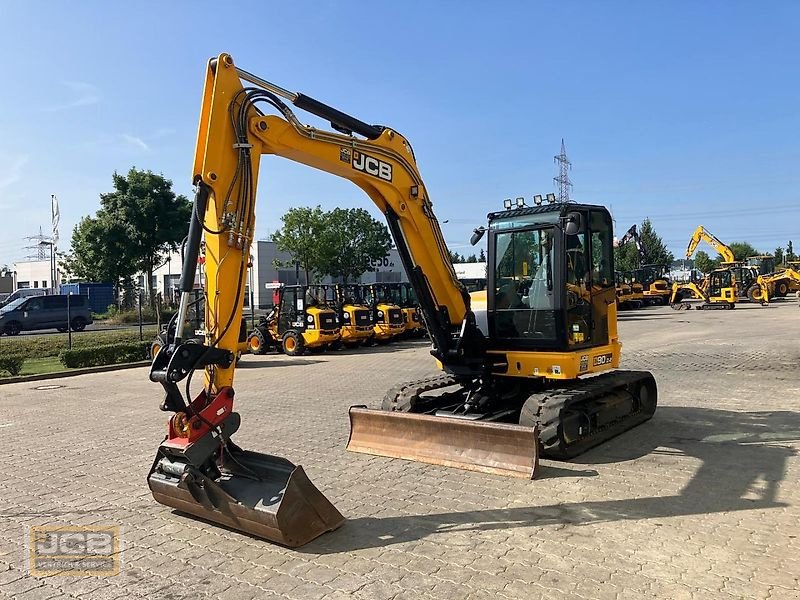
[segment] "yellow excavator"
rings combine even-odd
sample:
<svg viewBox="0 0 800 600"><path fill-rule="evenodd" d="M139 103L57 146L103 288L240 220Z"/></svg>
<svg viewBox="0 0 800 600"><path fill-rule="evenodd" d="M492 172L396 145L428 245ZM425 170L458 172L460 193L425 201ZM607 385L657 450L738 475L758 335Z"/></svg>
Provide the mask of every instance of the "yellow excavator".
<svg viewBox="0 0 800 600"><path fill-rule="evenodd" d="M164 386L163 410L173 413L147 479L155 500L180 511L289 546L297 546L339 526L344 518L296 465L285 459L239 448L232 439L241 422L233 406L235 361L250 245L255 232L255 200L261 154L273 154L337 175L360 187L385 215L432 341L431 353L444 374L396 387L385 396L382 409L351 408L350 450L527 478L534 476L540 449L548 456L569 458L648 419L656 410L657 388L651 373L618 370L621 353L615 306L612 218L603 206L567 203L513 208L488 215L488 224L476 229L473 242L488 233L488 291L475 304L457 278L409 141L390 127L370 125L303 94L293 93L236 67L230 55L222 54L208 62L193 173L196 193L180 287L182 292L177 321L185 321L198 249L205 238L206 299L205 343L185 342L178 328L152 362L150 379ZM302 124L288 104L329 121L335 132ZM190 396L192 375L203 372L202 391Z"/></svg>
<svg viewBox="0 0 800 600"><path fill-rule="evenodd" d="M733 287L733 303L741 300L762 301L758 298L767 293L761 291L758 279L759 274L758 267L746 264L742 261L737 261L731 248L722 242L701 224L694 231L687 247L686 258L690 260L701 241L705 241L721 255L723 260L715 271L730 271L730 277L723 275L714 276L714 281L709 280L709 284L715 290L707 289L702 296L706 304L729 303L729 293L724 291L728 283ZM691 288L690 285L678 286L684 289ZM691 289L691 292L696 294L695 290ZM712 300L719 297L719 301Z"/></svg>

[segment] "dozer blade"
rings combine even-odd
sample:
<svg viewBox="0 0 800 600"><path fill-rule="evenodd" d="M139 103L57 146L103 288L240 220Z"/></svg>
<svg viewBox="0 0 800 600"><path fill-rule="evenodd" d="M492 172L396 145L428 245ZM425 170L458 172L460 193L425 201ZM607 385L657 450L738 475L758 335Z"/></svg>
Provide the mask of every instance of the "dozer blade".
<svg viewBox="0 0 800 600"><path fill-rule="evenodd" d="M300 546L329 531L336 529L344 522L344 517L310 481L302 468L283 458L237 449L225 452L219 476L212 479L190 464L167 444L163 443L147 481L156 501L186 513L290 547Z"/></svg>
<svg viewBox="0 0 800 600"><path fill-rule="evenodd" d="M538 465L538 434L535 428L509 424L449 417L351 407L349 412L351 429L347 450L356 452L415 461L487 473L533 479Z"/></svg>

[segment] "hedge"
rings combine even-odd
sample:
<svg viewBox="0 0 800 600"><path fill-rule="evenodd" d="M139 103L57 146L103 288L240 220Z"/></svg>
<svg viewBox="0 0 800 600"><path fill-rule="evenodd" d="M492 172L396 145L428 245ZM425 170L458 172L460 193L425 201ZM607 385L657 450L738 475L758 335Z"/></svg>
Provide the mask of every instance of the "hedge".
<svg viewBox="0 0 800 600"><path fill-rule="evenodd" d="M124 343L111 344L61 351L59 355L60 362L67 368L76 368L98 366L126 363L147 360L151 341L146 342Z"/></svg>
<svg viewBox="0 0 800 600"><path fill-rule="evenodd" d="M28 358L58 357L62 351L68 350L68 334L53 334L29 335L10 337L5 336L0 337L0 355L18 355ZM72 334L72 340L73 350L111 344L134 344L139 343L139 328L128 328L120 330L98 331L86 331ZM148 340L148 345L155 338L157 331L155 327L145 327L143 333L144 340Z"/></svg>
<svg viewBox="0 0 800 600"><path fill-rule="evenodd" d="M0 371L6 371L13 376L19 375L19 374L27 357L16 354L8 354L6 355L0 355Z"/></svg>

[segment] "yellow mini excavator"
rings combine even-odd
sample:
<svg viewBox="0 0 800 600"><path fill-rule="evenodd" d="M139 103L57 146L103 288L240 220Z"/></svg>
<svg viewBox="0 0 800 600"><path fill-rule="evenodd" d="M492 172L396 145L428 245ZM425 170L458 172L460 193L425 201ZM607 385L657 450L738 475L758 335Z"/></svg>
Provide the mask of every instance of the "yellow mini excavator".
<svg viewBox="0 0 800 600"><path fill-rule="evenodd" d="M730 272L730 278L720 274L716 277L717 281L713 286L722 290L725 286L723 280L730 279L733 286L734 302L741 300L751 300L767 294L758 289L760 285L758 281L759 268L741 261L737 261L731 248L721 241L703 226L699 225L694 231L687 247L686 258L691 259L700 242L704 241L717 251L723 259L717 271L726 270ZM724 298L719 301L725 304L729 303L726 296L724 299L725 294L718 296L712 292L705 295L711 298L716 297Z"/></svg>
<svg viewBox="0 0 800 600"><path fill-rule="evenodd" d="M488 232L488 290L475 305L457 277L409 140L390 127L370 125L303 94L291 92L238 68L229 55L223 54L208 63L193 174L196 192L180 288L182 293L177 322L185 322L201 238L205 237L206 310L204 343L182 340L179 327L155 357L149 377L164 387L163 410L173 413L147 479L155 500L179 510L292 547L338 527L344 518L302 472L288 460L239 448L231 439L241 422L233 407L233 382L250 244L255 232L255 203L260 157L270 153L337 175L360 187L385 215L432 341L431 352L444 374L400 386L387 393L382 410L351 408L350 450L517 476L533 477L540 448L552 457L570 457L649 418L656 408L657 386L650 372L618 371L621 349L617 333L611 216L603 206L567 203L515 208L490 214L487 225L476 229L473 242ZM290 105L329 121L335 132L303 125ZM189 384L195 371L204 371L203 390L191 398Z"/></svg>

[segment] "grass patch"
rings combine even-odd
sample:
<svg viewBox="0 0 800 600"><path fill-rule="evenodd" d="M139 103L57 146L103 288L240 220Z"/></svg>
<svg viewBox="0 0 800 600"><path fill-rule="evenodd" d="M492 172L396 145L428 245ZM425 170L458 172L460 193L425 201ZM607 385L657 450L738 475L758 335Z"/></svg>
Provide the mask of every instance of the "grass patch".
<svg viewBox="0 0 800 600"><path fill-rule="evenodd" d="M54 373L68 370L61 363L57 357L45 357L47 358L28 359L24 364L20 375L24 376L29 375L34 375Z"/></svg>

